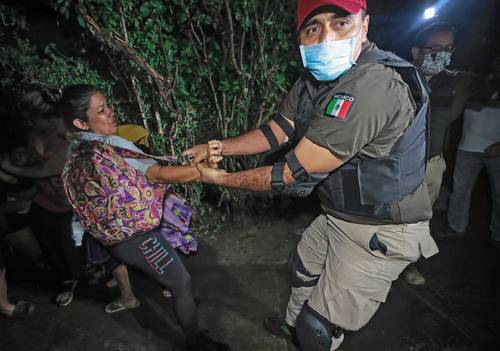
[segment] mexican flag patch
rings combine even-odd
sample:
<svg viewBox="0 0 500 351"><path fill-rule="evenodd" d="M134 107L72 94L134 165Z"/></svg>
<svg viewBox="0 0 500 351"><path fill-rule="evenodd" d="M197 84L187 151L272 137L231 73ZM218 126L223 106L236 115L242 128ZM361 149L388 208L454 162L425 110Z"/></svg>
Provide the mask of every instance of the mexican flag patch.
<svg viewBox="0 0 500 351"><path fill-rule="evenodd" d="M343 93L339 93L334 95L332 99L328 104L325 110L325 115L332 117L336 117L342 120L345 120L350 110L358 98L350 94Z"/></svg>

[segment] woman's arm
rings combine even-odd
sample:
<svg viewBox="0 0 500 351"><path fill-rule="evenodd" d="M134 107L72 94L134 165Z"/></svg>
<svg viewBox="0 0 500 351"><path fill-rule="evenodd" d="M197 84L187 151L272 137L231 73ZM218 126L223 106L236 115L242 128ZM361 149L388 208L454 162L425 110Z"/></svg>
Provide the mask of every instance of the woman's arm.
<svg viewBox="0 0 500 351"><path fill-rule="evenodd" d="M35 164L28 166L19 166L15 165L11 162L9 157L4 158L1 162L0 167L8 173L26 178L39 179L58 176L62 173L66 159L66 143L64 143L59 145L58 149L54 151L52 155L48 158Z"/></svg>
<svg viewBox="0 0 500 351"><path fill-rule="evenodd" d="M5 171L13 175L17 176L21 176L25 178L32 178L37 179L50 177L59 175L61 172L61 170L57 170L50 166L45 163L37 165L31 166L14 166L7 157L1 163L1 168Z"/></svg>
<svg viewBox="0 0 500 351"><path fill-rule="evenodd" d="M198 180L201 175L195 165L183 166L162 166L155 164L148 168L145 175L149 180L158 183L183 183ZM206 152L207 166L211 168L218 168L217 163L222 160L221 151L221 141L213 140L207 144Z"/></svg>
<svg viewBox="0 0 500 351"><path fill-rule="evenodd" d="M150 166L145 173L146 178L151 181L155 183L183 183L198 180L200 174L195 166L160 166L159 164L155 164Z"/></svg>
<svg viewBox="0 0 500 351"><path fill-rule="evenodd" d="M5 172L1 169L0 170L0 180L5 182L9 184L18 184L19 182L19 180L15 177Z"/></svg>
<svg viewBox="0 0 500 351"><path fill-rule="evenodd" d="M17 199L13 201L8 201L1 204L0 205L0 213L14 213L19 212L25 210L29 207L30 203L30 201L29 200L21 199Z"/></svg>

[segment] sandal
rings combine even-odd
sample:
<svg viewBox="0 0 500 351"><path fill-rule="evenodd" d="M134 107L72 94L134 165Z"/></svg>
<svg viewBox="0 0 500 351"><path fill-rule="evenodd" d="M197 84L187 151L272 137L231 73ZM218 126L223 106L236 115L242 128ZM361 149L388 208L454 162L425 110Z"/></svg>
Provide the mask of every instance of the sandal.
<svg viewBox="0 0 500 351"><path fill-rule="evenodd" d="M114 288L118 286L118 284L115 278L114 277L110 279L110 280L106 282L106 286L109 288Z"/></svg>
<svg viewBox="0 0 500 351"><path fill-rule="evenodd" d="M162 294L165 298L169 299L172 298L172 294L167 288L163 288L165 289L162 289Z"/></svg>
<svg viewBox="0 0 500 351"><path fill-rule="evenodd" d="M62 283L64 287L63 289L64 291L60 293L56 296L56 302L57 306L61 307L65 307L69 305L72 301L74 296L74 291L78 281L76 279L72 279L74 280L66 281Z"/></svg>
<svg viewBox="0 0 500 351"><path fill-rule="evenodd" d="M118 300L113 301L107 305L106 304L105 311L107 313L115 313L124 310L129 309L133 309L138 308L141 304L140 300L136 299L132 304L124 304L122 301Z"/></svg>
<svg viewBox="0 0 500 351"><path fill-rule="evenodd" d="M33 314L35 310L35 306L33 303L21 300L17 302L13 311L11 317L18 319L24 320L26 319Z"/></svg>

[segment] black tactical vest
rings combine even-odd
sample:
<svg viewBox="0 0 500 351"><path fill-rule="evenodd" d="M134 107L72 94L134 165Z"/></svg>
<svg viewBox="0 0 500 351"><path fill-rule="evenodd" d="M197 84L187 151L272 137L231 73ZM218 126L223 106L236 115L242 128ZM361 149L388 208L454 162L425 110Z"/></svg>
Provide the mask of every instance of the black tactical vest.
<svg viewBox="0 0 500 351"><path fill-rule="evenodd" d="M321 203L325 209L347 214L389 221L393 220L390 209L392 204L401 200L407 195L414 192L424 180L427 155L429 112L429 88L421 72L413 65L393 54L379 49L374 49L359 58L356 65L358 67L368 63L379 63L392 68L398 72L409 87L417 107L416 115L408 127L392 148L389 155L378 158L362 158L355 156L329 175L324 181L317 186ZM300 104L301 108L295 118L295 124L297 141L301 139L310 123L315 117L315 112L319 107L319 103L330 88L325 84L325 92L320 90L313 100L307 92L305 86L300 96Z"/></svg>

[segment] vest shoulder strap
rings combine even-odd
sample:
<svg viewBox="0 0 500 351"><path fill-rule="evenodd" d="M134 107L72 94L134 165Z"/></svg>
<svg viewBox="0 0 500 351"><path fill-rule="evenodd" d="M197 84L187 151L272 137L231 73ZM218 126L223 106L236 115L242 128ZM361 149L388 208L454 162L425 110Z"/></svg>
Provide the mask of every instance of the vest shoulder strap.
<svg viewBox="0 0 500 351"><path fill-rule="evenodd" d="M430 119L429 100L430 88L425 78L420 70L412 64L393 53L376 48L367 53L363 54L358 60L356 64L360 66L369 63L379 63L385 66L393 68L397 71L408 86L412 96L417 106L417 109L415 119L420 117L425 118L426 124L426 155L425 159L427 160L429 140L429 129Z"/></svg>
<svg viewBox="0 0 500 351"><path fill-rule="evenodd" d="M369 63L379 63L383 64L387 66L396 67L413 67L413 65L395 54L394 53L378 49L374 49L360 56L356 63L357 65L361 65Z"/></svg>
<svg viewBox="0 0 500 351"><path fill-rule="evenodd" d="M367 53L363 54L356 63L359 66L370 63L379 63L384 65L395 69L402 75L403 79L408 83L409 78L406 70L400 70L406 68L412 69L410 70L414 72L414 74L410 74L417 79L409 79L418 86L428 94L430 93L430 88L428 84L420 70L412 64L393 53L388 51L381 50L377 48Z"/></svg>

